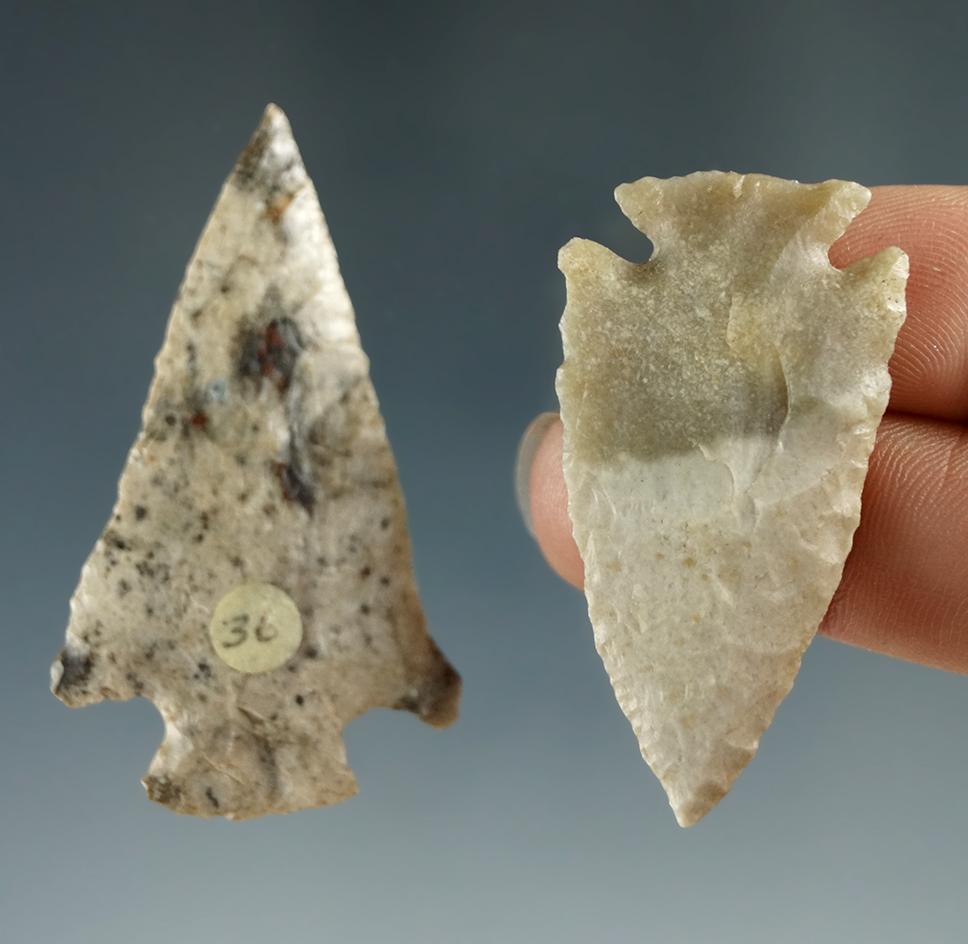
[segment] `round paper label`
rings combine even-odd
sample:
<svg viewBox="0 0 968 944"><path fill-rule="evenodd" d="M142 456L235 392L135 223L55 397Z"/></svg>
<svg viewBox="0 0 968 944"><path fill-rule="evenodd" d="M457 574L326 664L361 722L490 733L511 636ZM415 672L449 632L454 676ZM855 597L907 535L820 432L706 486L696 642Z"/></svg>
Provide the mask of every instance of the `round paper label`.
<svg viewBox="0 0 968 944"><path fill-rule="evenodd" d="M243 673L256 673L270 671L282 665L296 653L302 639L303 629L300 613L292 599L278 587L265 583L248 583L237 586L227 593L216 606L209 628L210 637L217 655L230 667Z"/></svg>

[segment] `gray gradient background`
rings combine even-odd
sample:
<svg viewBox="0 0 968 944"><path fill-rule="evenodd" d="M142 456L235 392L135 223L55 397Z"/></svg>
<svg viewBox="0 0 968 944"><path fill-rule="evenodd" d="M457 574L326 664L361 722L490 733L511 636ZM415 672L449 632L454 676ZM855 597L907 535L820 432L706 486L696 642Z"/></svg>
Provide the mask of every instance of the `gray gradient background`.
<svg viewBox="0 0 968 944"><path fill-rule="evenodd" d="M611 942L952 942L965 940L968 767L966 680L818 640L754 762L719 808L694 830L679 830L618 709L594 650L581 596L552 577L521 525L512 499L511 470L518 434L533 413L552 407L563 285L554 263L558 245L578 233L639 259L649 251L611 201L616 182L714 167L868 182L964 182L968 149L968 15L959 4L615 4L601 1L574 5L251 3L79 4L3 3L0 19L0 94L3 98L0 378L2 658L0 662L0 942L163 942L176 941ZM287 109L336 241L409 499L420 583L435 635L466 678L462 719L441 734L400 713L374 712L349 726L346 743L362 794L340 807L242 824L178 818L146 801L138 781L162 734L158 715L143 700L70 712L47 693L47 665L59 646L78 570L107 517L181 273L222 180L270 99Z"/></svg>

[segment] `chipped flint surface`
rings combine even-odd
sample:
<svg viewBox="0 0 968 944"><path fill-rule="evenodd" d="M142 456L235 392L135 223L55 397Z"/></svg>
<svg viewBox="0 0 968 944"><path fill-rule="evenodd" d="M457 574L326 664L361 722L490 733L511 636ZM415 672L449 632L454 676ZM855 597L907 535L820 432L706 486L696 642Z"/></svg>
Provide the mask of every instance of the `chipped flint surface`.
<svg viewBox="0 0 968 944"><path fill-rule="evenodd" d="M887 366L904 313L907 256L894 247L837 272L829 263L826 250L870 199L865 188L838 180L810 186L763 176L712 172L665 180L648 178L617 188L622 211L656 244L650 261L633 265L593 242L574 239L561 250L559 264L566 277L568 298L561 325L565 358L556 380L564 426L564 469L574 534L585 565L585 587L598 650L647 761L665 788L680 825L694 824L717 803L749 760L788 690L834 592L859 519L861 491L877 427L891 387Z"/></svg>
<svg viewBox="0 0 968 944"><path fill-rule="evenodd" d="M165 737L144 781L149 796L179 812L243 818L336 802L355 794L357 784L347 764L340 730L350 719L375 706L407 709L436 726L456 718L460 679L428 636L413 577L404 506L393 459L325 221L283 112L271 105L225 185L190 263L174 307L137 438L124 469L114 514L86 564L73 599L65 648L52 667L52 689L69 706L142 695L157 704L165 723ZM285 591L298 606L305 631L298 652L279 669L259 674L237 673L215 656L207 630L215 605L229 590L248 582L267 582Z"/></svg>

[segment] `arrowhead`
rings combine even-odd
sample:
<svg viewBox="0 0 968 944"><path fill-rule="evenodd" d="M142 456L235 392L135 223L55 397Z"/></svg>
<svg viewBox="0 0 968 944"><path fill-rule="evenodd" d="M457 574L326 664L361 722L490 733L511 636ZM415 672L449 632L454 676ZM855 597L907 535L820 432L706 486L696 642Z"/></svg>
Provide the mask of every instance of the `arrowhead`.
<svg viewBox="0 0 968 944"><path fill-rule="evenodd" d="M575 538L584 562L585 587L596 644L645 758L665 788L680 824L692 825L717 803L755 753L834 594L858 521L866 467L890 388L887 365L903 315L907 259L894 248L841 272L830 267L826 251L870 197L863 187L836 181L809 186L762 176L710 172L669 180L645 179L617 191L622 209L657 245L653 259L642 265L615 262L611 254L574 241L564 256L569 299L561 323L565 357L557 381L564 430L564 469Z"/></svg>
<svg viewBox="0 0 968 944"><path fill-rule="evenodd" d="M326 223L283 112L271 104L224 187L194 253L175 303L143 415L143 426L127 459L113 515L86 564L73 599L65 648L52 669L53 690L69 706L142 695L155 703L165 720L166 736L144 782L150 797L181 812L242 818L339 801L357 790L340 735L343 724L373 706L406 708L432 724L445 725L455 718L461 681L427 634L412 570L405 510L394 462Z"/></svg>

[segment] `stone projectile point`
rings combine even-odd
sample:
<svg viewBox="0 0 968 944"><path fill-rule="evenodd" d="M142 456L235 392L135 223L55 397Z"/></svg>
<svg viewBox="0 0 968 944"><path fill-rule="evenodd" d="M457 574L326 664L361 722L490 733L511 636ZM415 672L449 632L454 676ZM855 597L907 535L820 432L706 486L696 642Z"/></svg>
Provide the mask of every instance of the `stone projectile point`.
<svg viewBox="0 0 968 944"><path fill-rule="evenodd" d="M356 793L356 781L347 764L341 730L348 721L372 707L408 709L432 725L445 726L456 718L460 678L429 637L414 580L404 504L393 459L327 226L283 112L271 104L219 196L188 268L172 312L143 415L143 427L127 459L112 517L82 571L62 652L52 667L52 690L70 707L142 695L159 707L166 734L143 782L151 798L181 813L245 818L337 802Z"/></svg>
<svg viewBox="0 0 968 944"><path fill-rule="evenodd" d="M597 647L646 760L663 784L680 825L694 824L717 803L753 756L835 592L859 520L861 492L877 427L889 398L888 362L905 312L906 255L893 247L838 271L828 262L828 249L869 201L869 190L840 180L810 186L760 175L709 172L665 180L647 178L617 188L621 210L656 244L652 259L639 266L587 240L573 240L560 251L569 296L561 324L565 356L557 381L564 431L564 471L574 535L584 563L586 595Z"/></svg>

